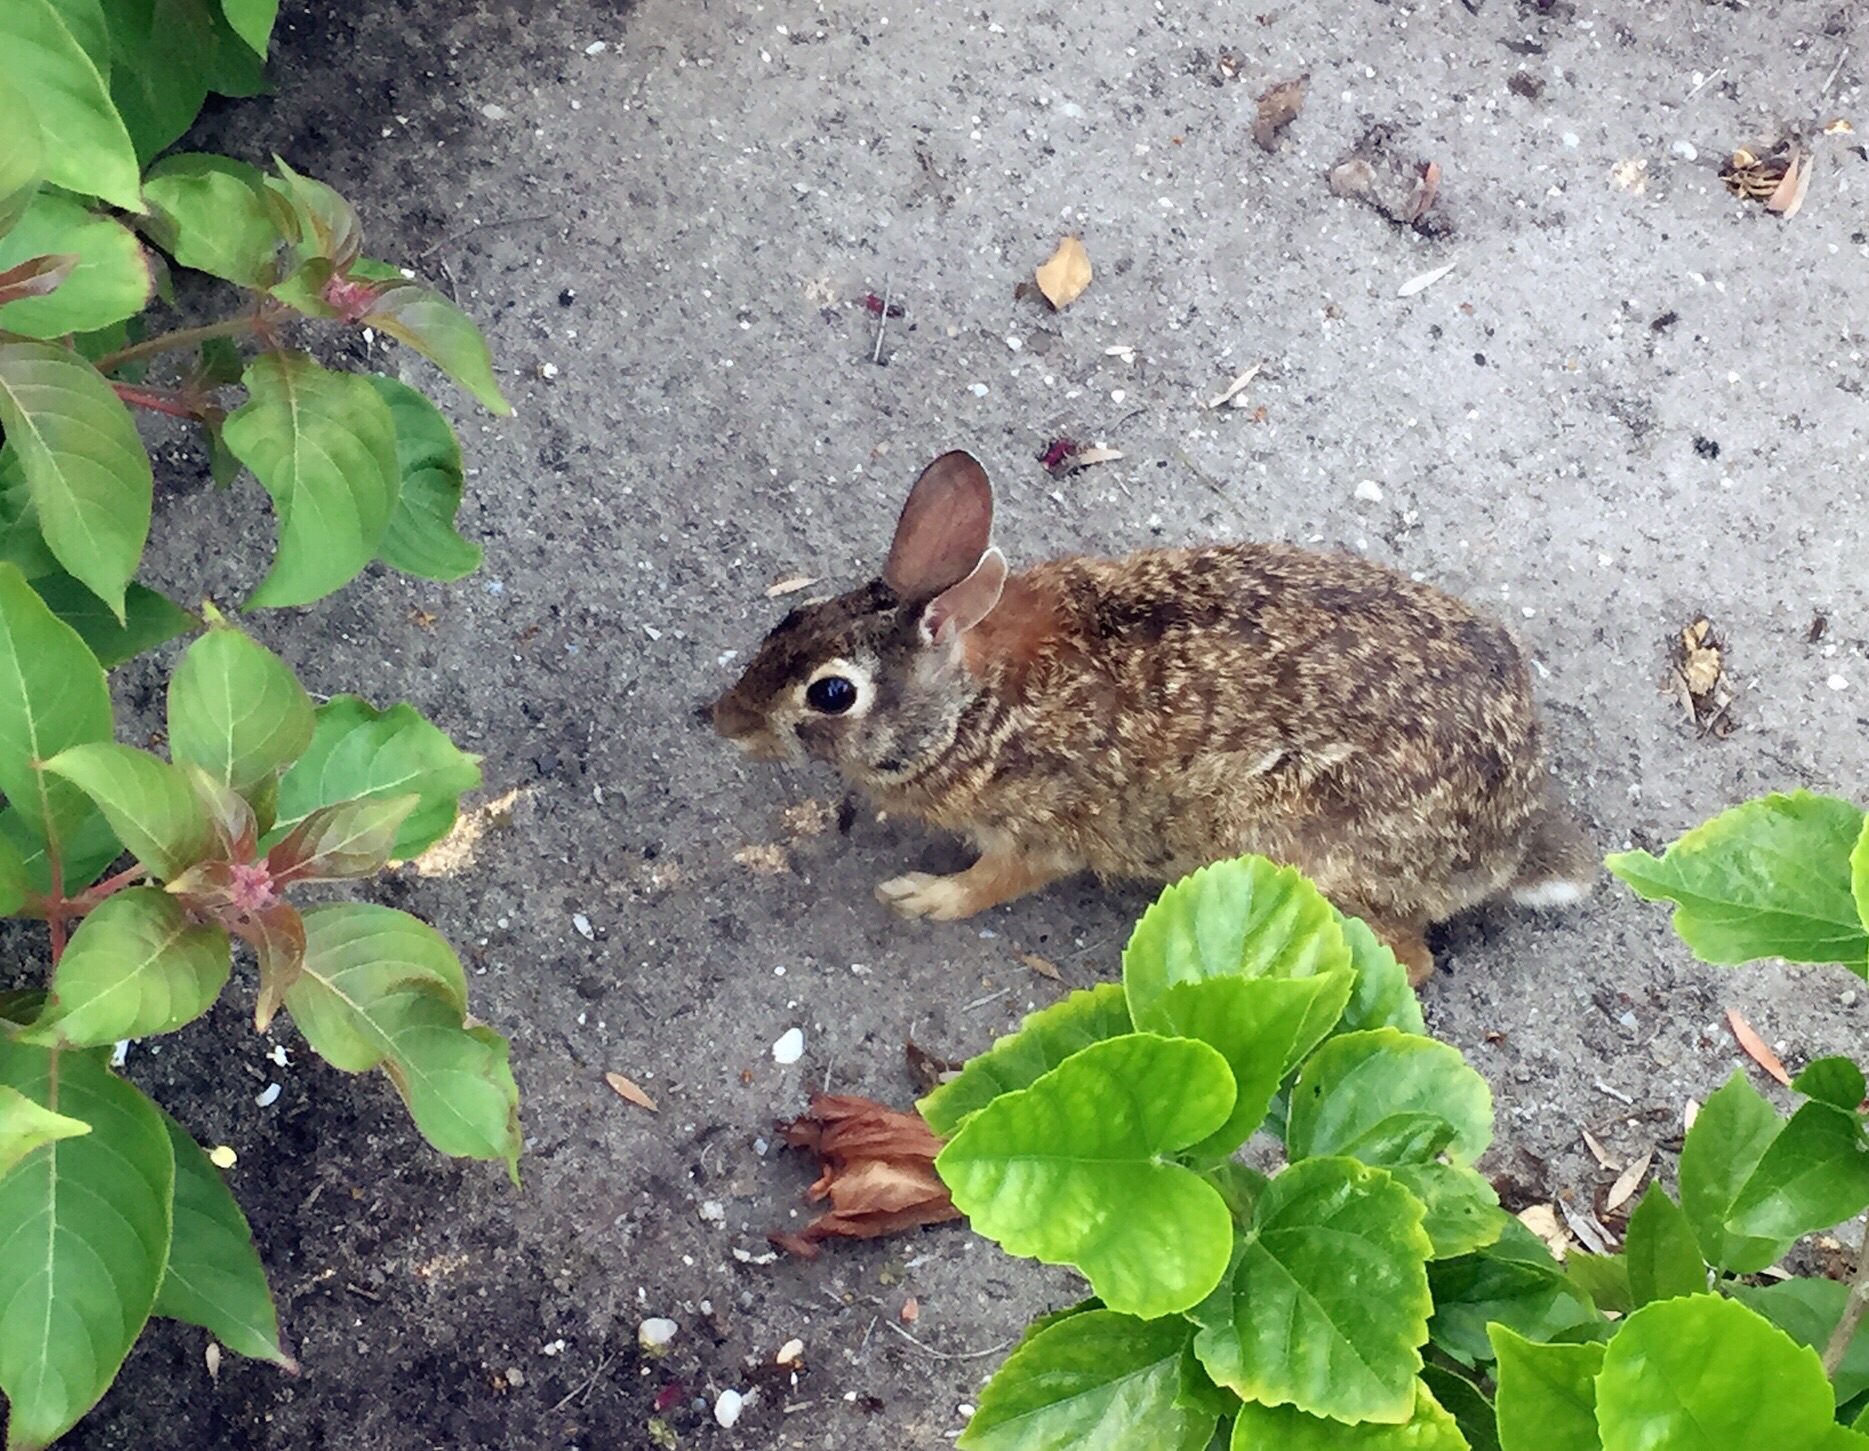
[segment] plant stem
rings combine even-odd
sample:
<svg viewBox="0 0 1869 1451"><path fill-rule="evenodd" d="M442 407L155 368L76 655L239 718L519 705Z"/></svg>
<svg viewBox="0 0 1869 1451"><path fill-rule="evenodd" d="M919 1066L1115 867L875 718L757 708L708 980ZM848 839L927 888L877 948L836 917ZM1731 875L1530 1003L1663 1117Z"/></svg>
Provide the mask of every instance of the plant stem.
<svg viewBox="0 0 1869 1451"><path fill-rule="evenodd" d="M1823 1353L1823 1365L1826 1376L1834 1378L1855 1333L1869 1307L1869 1227L1865 1228L1864 1241L1859 1245L1857 1270L1851 1282L1848 1296L1842 1315Z"/></svg>
<svg viewBox="0 0 1869 1451"><path fill-rule="evenodd" d="M47 920L50 939L50 960L55 969L65 948L65 934L62 913L64 902L63 870L55 834L48 830L47 839L47 850L50 885L49 911Z"/></svg>
<svg viewBox="0 0 1869 1451"><path fill-rule="evenodd" d="M257 315L247 314L216 323L164 333L97 358L95 365L100 372L107 374L126 363L168 352L182 350L217 337L242 335L259 331L263 324Z"/></svg>
<svg viewBox="0 0 1869 1451"><path fill-rule="evenodd" d="M137 863L91 887L65 904L71 911L71 915L81 915L95 909L105 898L134 883L146 874L146 868L142 863Z"/></svg>
<svg viewBox="0 0 1869 1451"><path fill-rule="evenodd" d="M119 382L113 382L111 386L119 398L129 404L173 416L198 420L203 416L200 404L190 402L174 391L145 389Z"/></svg>

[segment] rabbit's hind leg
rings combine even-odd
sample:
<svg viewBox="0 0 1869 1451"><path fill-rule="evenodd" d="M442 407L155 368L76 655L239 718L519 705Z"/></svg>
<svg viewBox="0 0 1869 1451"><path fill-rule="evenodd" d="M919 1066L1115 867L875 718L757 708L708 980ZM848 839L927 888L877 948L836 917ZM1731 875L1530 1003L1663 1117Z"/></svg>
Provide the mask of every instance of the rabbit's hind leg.
<svg viewBox="0 0 1869 1451"><path fill-rule="evenodd" d="M1015 853L989 851L965 871L945 876L917 872L904 874L877 885L875 897L902 918L951 920L968 917L993 906L1025 894L1073 873L1074 869Z"/></svg>

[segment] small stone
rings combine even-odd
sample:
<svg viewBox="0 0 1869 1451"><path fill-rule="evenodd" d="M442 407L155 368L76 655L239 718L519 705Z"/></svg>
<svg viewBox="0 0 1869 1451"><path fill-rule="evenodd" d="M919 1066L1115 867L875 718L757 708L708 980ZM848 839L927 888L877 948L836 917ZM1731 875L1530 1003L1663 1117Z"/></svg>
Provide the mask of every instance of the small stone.
<svg viewBox="0 0 1869 1451"><path fill-rule="evenodd" d="M698 1207L699 1217L705 1222L717 1225L723 1224L726 1217L725 1206L719 1200L705 1200Z"/></svg>
<svg viewBox="0 0 1869 1451"><path fill-rule="evenodd" d="M583 937L588 940L594 940L594 932L591 924L587 916L581 913L575 913L572 920L575 930Z"/></svg>
<svg viewBox="0 0 1869 1451"><path fill-rule="evenodd" d="M510 1367L505 1374L507 1384L514 1389L521 1388L525 1383L524 1371L518 1367Z"/></svg>
<svg viewBox="0 0 1869 1451"><path fill-rule="evenodd" d="M215 1167L224 1170L231 1169L237 1161L237 1152L228 1145L220 1145L209 1151L208 1157Z"/></svg>
<svg viewBox="0 0 1869 1451"><path fill-rule="evenodd" d="M976 1408L972 1403L960 1403L957 1407L957 1413L964 1419L970 1419L975 1414Z"/></svg>
<svg viewBox="0 0 1869 1451"><path fill-rule="evenodd" d="M1015 335L1008 335L1005 340L1006 345L1011 351L1016 352L1020 351L1024 345L1023 339Z"/></svg>
<svg viewBox="0 0 1869 1451"><path fill-rule="evenodd" d="M980 382L976 382L970 386L969 391L976 397L983 398L987 396L990 390L987 384Z"/></svg>
<svg viewBox="0 0 1869 1451"><path fill-rule="evenodd" d="M1675 142L1671 149L1674 154L1687 161L1691 162L1697 159L1698 153L1697 148L1691 143L1683 139Z"/></svg>
<svg viewBox="0 0 1869 1451"><path fill-rule="evenodd" d="M744 1397L737 1390L727 1389L719 1394L714 1407L714 1418L721 1427L731 1429L739 1420L744 1404Z"/></svg>
<svg viewBox="0 0 1869 1451"><path fill-rule="evenodd" d="M781 1366L792 1366L801 1360L804 1350L803 1340L795 1337L787 1340L780 1348L775 1358L775 1363Z"/></svg>
<svg viewBox="0 0 1869 1451"><path fill-rule="evenodd" d="M1118 404L1123 403L1126 397L1126 390L1120 389L1111 389L1110 396L1112 402Z"/></svg>
<svg viewBox="0 0 1869 1451"><path fill-rule="evenodd" d="M492 103L487 103L480 108L482 115L487 119L495 121L506 119L509 113L502 106Z"/></svg>
<svg viewBox="0 0 1869 1451"><path fill-rule="evenodd" d="M269 1084L255 1099L256 1106L263 1108L271 1107L280 1097L282 1090L280 1083L274 1082Z"/></svg>
<svg viewBox="0 0 1869 1451"><path fill-rule="evenodd" d="M660 1317L650 1317L639 1323L638 1334L639 1346L646 1355L657 1356L663 1354L679 1330L677 1323L671 1319Z"/></svg>
<svg viewBox="0 0 1869 1451"><path fill-rule="evenodd" d="M1361 502L1377 503L1381 502L1384 496L1383 490L1377 482L1371 479L1364 479L1357 484L1354 489L1354 497Z"/></svg>
<svg viewBox="0 0 1869 1451"><path fill-rule="evenodd" d="M1826 683L1831 690L1840 691L1848 689L1848 681L1842 674L1831 674L1827 679Z"/></svg>
<svg viewBox="0 0 1869 1451"><path fill-rule="evenodd" d="M781 1066L789 1066L797 1063L803 1056L805 1044L804 1034L800 1028L794 1027L789 1029L774 1042L771 1050L774 1061Z"/></svg>
<svg viewBox="0 0 1869 1451"><path fill-rule="evenodd" d="M606 42L598 39L586 46L584 50L585 55L594 56L602 53L608 48Z"/></svg>

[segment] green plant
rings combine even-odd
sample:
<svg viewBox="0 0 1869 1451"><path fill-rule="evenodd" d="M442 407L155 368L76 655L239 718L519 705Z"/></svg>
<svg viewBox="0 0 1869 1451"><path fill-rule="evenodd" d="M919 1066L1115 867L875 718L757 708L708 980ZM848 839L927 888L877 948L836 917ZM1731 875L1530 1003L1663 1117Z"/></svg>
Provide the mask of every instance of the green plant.
<svg viewBox="0 0 1869 1451"><path fill-rule="evenodd" d="M335 372L287 344L294 320L320 319L398 339L427 356L490 409L506 414L482 334L457 306L400 269L363 257L360 219L337 191L278 162L275 176L226 157L178 153L147 164L186 130L210 88L245 95L256 89L277 0L8 0L0 10L0 491L0 558L16 564L47 603L111 664L199 624L183 607L132 581L151 526L153 473L129 410L134 407L192 420L202 429L217 483L228 485L244 464L272 496L278 527L277 553L247 607L306 604L342 586L374 560L432 579L455 579L477 567L480 552L452 528L462 489L461 454L450 424L422 394L391 377ZM142 242L150 241L177 265L234 284L240 299L219 319L145 335L145 309L169 294L168 271ZM144 373L151 360L186 354L187 365L159 384ZM247 396L230 411L227 391L238 384Z"/></svg>
<svg viewBox="0 0 1869 1451"><path fill-rule="evenodd" d="M1296 873L1253 857L1209 867L1167 890L1139 923L1124 953L1122 982L1071 995L980 1055L919 1105L944 1145L935 1166L975 1230L1011 1252L1077 1268L1094 1298L1035 1322L981 1394L961 1448L1362 1448L1366 1451L1622 1451L1755 1446L1840 1451L1869 1441L1838 1422L1869 1403L1869 1343L1839 1329L1846 1289L1821 1279L1750 1284L1802 1234L1846 1220L1869 1202L1856 1069L1838 1059L1812 1065L1798 1083L1809 1099L1786 1123L1740 1076L1709 1100L1682 1150L1682 1204L1652 1188L1632 1218L1623 1251L1559 1264L1537 1237L1506 1213L1473 1165L1492 1137L1491 1094L1456 1050L1427 1036L1400 967L1362 922L1341 917ZM1261 1127L1282 1151L1283 1165L1268 1174L1239 1163L1235 1152ZM1844 1341L1830 1378L1810 1344L1836 1335Z"/></svg>
<svg viewBox="0 0 1869 1451"><path fill-rule="evenodd" d="M45 989L0 994L0 1276L0 1387L10 1400L8 1447L42 1447L62 1433L104 1392L151 1313L201 1324L232 1350L290 1365L246 1221L214 1168L190 1135L108 1064L111 1043L174 1031L207 1012L229 980L232 936L251 945L258 965L257 1029L283 1005L313 1050L344 1071L386 1070L424 1136L446 1153L516 1163L521 1144L506 1040L467 1021L464 970L440 933L404 912L348 900L301 908L288 898L297 885L373 876L389 858L415 855L452 828L460 792L479 783L478 766L406 704L381 712L351 695L315 707L284 662L217 617L184 654L167 691L169 760L113 741L104 670L77 634L48 610L15 566L0 562L0 858L0 914L44 921L52 970ZM134 860L104 876L126 848Z"/></svg>

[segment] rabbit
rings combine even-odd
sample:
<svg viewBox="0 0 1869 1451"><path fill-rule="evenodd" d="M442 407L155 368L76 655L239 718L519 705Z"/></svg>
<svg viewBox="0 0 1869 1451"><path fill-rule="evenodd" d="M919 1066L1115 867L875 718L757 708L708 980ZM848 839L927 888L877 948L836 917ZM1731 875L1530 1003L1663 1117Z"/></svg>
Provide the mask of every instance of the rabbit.
<svg viewBox="0 0 1869 1451"><path fill-rule="evenodd" d="M1365 918L1419 984L1433 969L1425 927L1496 897L1547 907L1579 901L1594 884L1596 853L1551 795L1527 668L1507 630L1446 593L1363 559L1259 542L1143 551L1120 560L1065 556L1013 575L992 540L993 492L982 465L958 450L935 459L912 486L879 579L842 595L796 607L768 635L738 681L707 708L716 731L759 760L826 760L885 813L911 816L971 840L979 859L953 876L912 872L881 883L875 895L904 918L960 919L1087 869L1104 879L1174 880L1212 861L1255 852L1303 871L1342 911Z"/></svg>

